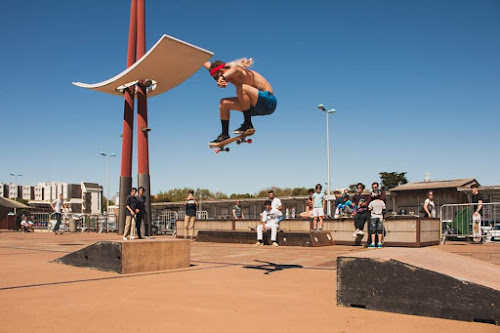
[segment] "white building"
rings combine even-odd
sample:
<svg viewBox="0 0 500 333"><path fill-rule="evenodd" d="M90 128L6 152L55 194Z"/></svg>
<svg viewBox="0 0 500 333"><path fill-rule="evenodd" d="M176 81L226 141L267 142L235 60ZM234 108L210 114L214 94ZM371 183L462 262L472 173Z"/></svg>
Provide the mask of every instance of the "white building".
<svg viewBox="0 0 500 333"><path fill-rule="evenodd" d="M28 202L33 208L34 210L45 211L45 210L50 211L50 203L57 199L61 193L65 204L69 204L73 213L101 214L102 190L102 186L98 184L85 182L83 181L79 184L70 184L63 182L45 182L36 184L32 189L32 199Z"/></svg>
<svg viewBox="0 0 500 333"><path fill-rule="evenodd" d="M8 198L11 199L21 198L22 187L17 185L18 184L9 184L8 187L9 191L8 192Z"/></svg>
<svg viewBox="0 0 500 333"><path fill-rule="evenodd" d="M22 199L29 201L34 199L34 187L29 185L23 185L21 186L22 190Z"/></svg>
<svg viewBox="0 0 500 333"><path fill-rule="evenodd" d="M82 197L82 213L93 214L100 214L102 205L102 186L98 184L85 182L81 181Z"/></svg>
<svg viewBox="0 0 500 333"><path fill-rule="evenodd" d="M0 197L6 197L8 192L7 184L1 183L0 184Z"/></svg>

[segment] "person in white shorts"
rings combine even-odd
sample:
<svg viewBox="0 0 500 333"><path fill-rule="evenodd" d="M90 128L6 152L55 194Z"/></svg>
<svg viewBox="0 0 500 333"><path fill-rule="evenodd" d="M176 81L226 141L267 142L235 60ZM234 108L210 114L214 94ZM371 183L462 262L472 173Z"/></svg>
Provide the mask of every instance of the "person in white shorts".
<svg viewBox="0 0 500 333"><path fill-rule="evenodd" d="M272 208L270 199L264 202L266 208L262 214L261 224L257 228L257 241L256 246L263 246L263 230L271 230L271 240L273 246L278 246L277 239L278 222L280 217L282 217L282 212L275 208Z"/></svg>
<svg viewBox="0 0 500 333"><path fill-rule="evenodd" d="M314 232L322 230L323 224L324 211L325 203L326 202L324 193L321 193L322 188L321 184L317 184L315 190L316 188L316 191L313 195L313 227L312 231ZM317 229L317 221L319 217L319 224Z"/></svg>
<svg viewBox="0 0 500 333"><path fill-rule="evenodd" d="M27 216L25 216L23 220L22 222L21 220L21 228L24 233L24 231L28 232L33 231L33 227L34 223L33 222L29 220Z"/></svg>

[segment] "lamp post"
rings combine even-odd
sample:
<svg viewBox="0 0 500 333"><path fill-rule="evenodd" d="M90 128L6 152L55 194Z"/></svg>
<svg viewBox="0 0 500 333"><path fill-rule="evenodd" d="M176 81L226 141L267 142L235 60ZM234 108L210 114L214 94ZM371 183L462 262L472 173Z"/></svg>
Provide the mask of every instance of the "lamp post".
<svg viewBox="0 0 500 333"><path fill-rule="evenodd" d="M327 152L327 194L331 196L331 187L330 168L330 150L329 129L329 114L333 114L337 111L334 108L328 109L325 108L323 104L319 104L317 108L326 113L326 130ZM330 205L329 203L327 208L328 212L328 215L331 215L330 209Z"/></svg>
<svg viewBox="0 0 500 333"><path fill-rule="evenodd" d="M107 221L109 213L109 192L108 179L109 179L108 175L109 171L109 158L111 157L115 157L116 155L116 153L108 154L101 152L100 154L106 158L106 201L107 199L106 206L106 221Z"/></svg>
<svg viewBox="0 0 500 333"><path fill-rule="evenodd" d="M10 176L16 177L15 178L16 192L19 192L18 181L17 177L21 177L23 175L21 174L10 173ZM15 206L14 208L14 212L15 216L17 214L17 210ZM17 199L18 195L17 197L17 194L15 199ZM10 186L9 188L9 193L10 191Z"/></svg>

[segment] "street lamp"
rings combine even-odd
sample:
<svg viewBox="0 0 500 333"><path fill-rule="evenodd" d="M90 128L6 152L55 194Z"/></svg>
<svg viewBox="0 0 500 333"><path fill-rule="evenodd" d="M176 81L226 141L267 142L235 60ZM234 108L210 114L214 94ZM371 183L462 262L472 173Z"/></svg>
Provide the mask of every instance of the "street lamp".
<svg viewBox="0 0 500 333"><path fill-rule="evenodd" d="M15 177L15 184L17 188L16 189L16 194L19 190L18 183L18 181L17 177L21 177L23 175L21 174L10 173L10 177L11 176ZM14 207L14 213L16 216L17 209L16 211L16 207ZM10 191L10 186L9 188L9 193ZM17 194L16 197L17 199Z"/></svg>
<svg viewBox="0 0 500 333"><path fill-rule="evenodd" d="M109 189L108 182L109 176L108 178L109 168L109 158L111 157L115 157L116 155L116 153L108 154L101 152L100 154L106 158L106 197L107 201L106 206L106 219L108 218L109 212Z"/></svg>
<svg viewBox="0 0 500 333"><path fill-rule="evenodd" d="M317 108L326 113L326 122L327 132L326 130L327 136L327 187L327 192L329 196L331 193L331 189L330 168L330 154L329 125L329 114L333 114L337 111L334 108L330 109L326 109L323 104L319 104Z"/></svg>

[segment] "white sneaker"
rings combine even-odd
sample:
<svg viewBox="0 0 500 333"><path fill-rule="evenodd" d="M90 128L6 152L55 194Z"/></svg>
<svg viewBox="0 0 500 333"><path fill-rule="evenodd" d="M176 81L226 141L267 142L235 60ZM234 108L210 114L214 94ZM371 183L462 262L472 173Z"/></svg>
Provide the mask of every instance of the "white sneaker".
<svg viewBox="0 0 500 333"><path fill-rule="evenodd" d="M127 237L125 236L123 236L123 240L127 240Z"/></svg>
<svg viewBox="0 0 500 333"><path fill-rule="evenodd" d="M263 246L263 242L258 241L254 244L257 246Z"/></svg>
<svg viewBox="0 0 500 333"><path fill-rule="evenodd" d="M277 247L280 245L276 242L274 242L273 241L272 246Z"/></svg>
<svg viewBox="0 0 500 333"><path fill-rule="evenodd" d="M359 235L364 235L364 232L361 230L360 230L356 233Z"/></svg>
<svg viewBox="0 0 500 333"><path fill-rule="evenodd" d="M352 235L353 238L356 238L358 234L359 230L360 229L356 229L356 230Z"/></svg>
<svg viewBox="0 0 500 333"><path fill-rule="evenodd" d="M128 239L133 240L135 239L135 236L129 236L131 237Z"/></svg>

